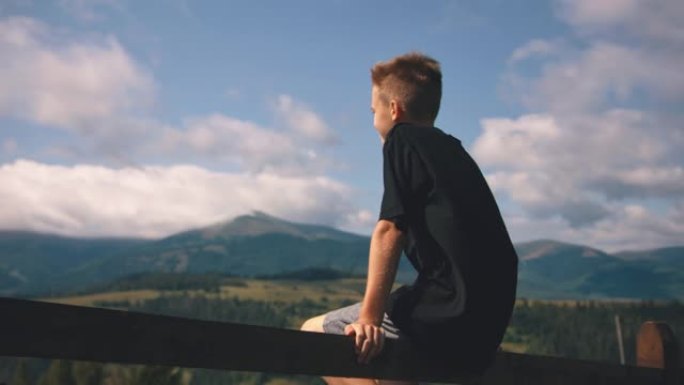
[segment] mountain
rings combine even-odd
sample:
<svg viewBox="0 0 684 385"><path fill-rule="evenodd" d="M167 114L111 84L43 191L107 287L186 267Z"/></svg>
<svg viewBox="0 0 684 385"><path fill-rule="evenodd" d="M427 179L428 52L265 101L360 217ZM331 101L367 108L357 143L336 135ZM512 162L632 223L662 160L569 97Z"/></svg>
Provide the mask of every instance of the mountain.
<svg viewBox="0 0 684 385"><path fill-rule="evenodd" d="M253 237L276 233L309 240L315 240L326 239L344 242L348 241L351 242L368 238L362 236L342 231L329 227L317 225L301 224L289 222L267 214L262 212L257 211L250 215L241 216L229 221L221 223L201 229L193 230L175 235L167 239L177 239L187 237L200 237L204 239L228 239L242 237Z"/></svg>
<svg viewBox="0 0 684 385"><path fill-rule="evenodd" d="M102 287L103 282L109 282L125 277L147 272L200 274L215 273L236 276L275 276L303 271L313 268L338 271L342 275L363 275L366 271L370 238L324 226L294 223L259 212L203 228L186 231L158 240L94 240L49 236L27 232L23 240L13 239L10 232L0 232L0 294L31 295L67 292L89 287ZM416 274L405 260L398 271L398 280L409 283ZM55 247L43 238L53 237L67 243L69 247Z"/></svg>
<svg viewBox="0 0 684 385"><path fill-rule="evenodd" d="M145 243L145 240L137 239L113 238L73 238L50 234L24 231L0 231L0 294L22 291L26 288L41 286L47 287L60 280L61 276L69 273L91 262L129 251Z"/></svg>
<svg viewBox="0 0 684 385"><path fill-rule="evenodd" d="M638 252L624 252L614 255L586 246L570 244L547 240L542 240L515 245L520 258L518 297L545 298L628 298L651 299L684 299L684 247L671 248L666 252L650 253L645 255L658 255L662 258L625 258L625 254Z"/></svg>
<svg viewBox="0 0 684 385"><path fill-rule="evenodd" d="M110 257L73 272L72 279L81 282L111 279L113 274L119 277L148 271L198 273L217 272L240 276L271 275L314 267L333 269L352 274L360 274L364 272L369 245L369 238L337 230L330 227L293 223L258 212L252 215L242 216L231 221L180 233L160 240L145 244L125 254Z"/></svg>
<svg viewBox="0 0 684 385"><path fill-rule="evenodd" d="M124 239L84 239L26 232L0 232L0 295L34 295L72 291L92 287L105 287L107 283L146 273L191 274L215 274L256 277L310 277L313 271L326 271L330 276L361 275L366 273L369 238L324 226L290 222L258 212L206 227L186 231L158 240ZM594 248L548 240L540 240L515 245L520 258L518 297L534 298L655 298L684 300L684 246L646 251L628 251L610 254ZM400 282L410 282L416 275L403 257L397 277Z"/></svg>
<svg viewBox="0 0 684 385"><path fill-rule="evenodd" d="M625 260L636 261L656 261L666 263L670 263L680 267L680 268L684 268L684 247L680 246L674 246L672 247L660 248L656 249L636 251L622 251L614 254L615 256Z"/></svg>

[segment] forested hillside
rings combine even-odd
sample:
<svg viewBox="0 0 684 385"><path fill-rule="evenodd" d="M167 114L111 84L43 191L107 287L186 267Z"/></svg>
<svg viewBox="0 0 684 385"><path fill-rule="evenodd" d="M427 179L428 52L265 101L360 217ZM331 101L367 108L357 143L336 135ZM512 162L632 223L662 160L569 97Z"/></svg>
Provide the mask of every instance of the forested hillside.
<svg viewBox="0 0 684 385"><path fill-rule="evenodd" d="M148 274L175 274L253 277L301 276L315 272L327 272L321 278L361 276L366 272L370 238L324 226L289 222L263 213L255 213L210 226L186 231L156 240L108 239L83 239L22 232L0 232L0 294L14 296L40 296L70 293L115 284L119 281ZM542 299L669 299L684 300L684 247L639 251L625 251L613 255L587 246L569 244L551 240L515 244L520 257L518 297ZM406 258L402 258L397 276L398 282L409 283L415 278L415 272Z"/></svg>

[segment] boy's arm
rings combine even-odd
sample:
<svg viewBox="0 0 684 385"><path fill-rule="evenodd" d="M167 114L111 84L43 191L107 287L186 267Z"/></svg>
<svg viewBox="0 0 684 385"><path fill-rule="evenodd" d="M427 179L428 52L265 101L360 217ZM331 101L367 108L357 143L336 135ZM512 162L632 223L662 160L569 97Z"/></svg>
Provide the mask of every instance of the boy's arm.
<svg viewBox="0 0 684 385"><path fill-rule="evenodd" d="M345 330L346 335L356 335L356 349L359 354L359 362L365 363L381 352L384 341L384 334L381 327L389 294L393 285L401 252L403 248L405 240L404 234L397 228L393 222L386 220L380 220L376 225L371 238L367 283L364 297L357 322L348 326Z"/></svg>

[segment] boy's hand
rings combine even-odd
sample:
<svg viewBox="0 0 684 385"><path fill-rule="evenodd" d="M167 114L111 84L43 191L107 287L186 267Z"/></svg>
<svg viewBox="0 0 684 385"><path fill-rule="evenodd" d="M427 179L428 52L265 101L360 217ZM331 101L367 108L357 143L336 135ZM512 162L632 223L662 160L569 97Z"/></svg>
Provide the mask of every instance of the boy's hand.
<svg viewBox="0 0 684 385"><path fill-rule="evenodd" d="M373 324L356 322L345 326L345 335L355 337L355 349L358 356L358 362L362 364L366 364L368 363L381 352L384 346L385 334L384 330L380 327Z"/></svg>

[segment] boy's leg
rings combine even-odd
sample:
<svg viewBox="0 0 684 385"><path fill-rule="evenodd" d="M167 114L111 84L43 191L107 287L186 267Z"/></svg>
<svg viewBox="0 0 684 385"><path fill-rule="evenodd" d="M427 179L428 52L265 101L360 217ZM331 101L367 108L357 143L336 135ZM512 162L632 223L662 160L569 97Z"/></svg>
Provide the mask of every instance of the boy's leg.
<svg viewBox="0 0 684 385"><path fill-rule="evenodd" d="M358 311L358 304L349 307L314 317L305 321L301 327L302 331L338 334L343 334L344 325L354 322L358 317L353 314ZM416 383L410 382L353 378L329 377L322 377L328 385L416 385ZM392 325L387 325L387 332L392 336L398 330ZM329 315L331 317L326 320ZM327 331L325 326L323 325L327 325Z"/></svg>
<svg viewBox="0 0 684 385"><path fill-rule="evenodd" d="M411 382L391 380L379 380L371 379L353 378L331 377L323 377L324 381L329 385L418 385L417 383Z"/></svg>
<svg viewBox="0 0 684 385"><path fill-rule="evenodd" d="M302 331L315 332L324 333L325 331L323 327L323 323L326 315L320 315L307 320L302 324L301 329Z"/></svg>

